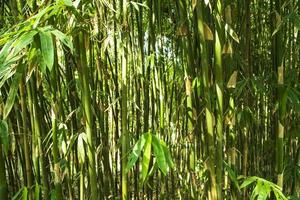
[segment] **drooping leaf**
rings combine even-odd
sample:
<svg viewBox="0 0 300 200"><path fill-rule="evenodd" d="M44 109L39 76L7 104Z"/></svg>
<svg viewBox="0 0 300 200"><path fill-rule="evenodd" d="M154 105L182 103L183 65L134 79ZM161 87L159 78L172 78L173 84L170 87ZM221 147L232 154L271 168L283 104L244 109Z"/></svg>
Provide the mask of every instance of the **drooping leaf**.
<svg viewBox="0 0 300 200"><path fill-rule="evenodd" d="M8 55L12 47L13 40L10 41L6 43L5 44L2 48L0 52L0 70L2 69L2 65L6 59L6 58Z"/></svg>
<svg viewBox="0 0 300 200"><path fill-rule="evenodd" d="M152 143L154 151L154 154L157 160L157 165L159 168L163 173L165 176L168 173L169 169L165 156L163 148L160 142L160 140L157 136L153 135L152 138Z"/></svg>
<svg viewBox="0 0 300 200"><path fill-rule="evenodd" d="M45 63L49 70L50 71L51 71L54 63L54 48L52 36L50 32L41 32L40 30L39 34L40 38L41 48L42 57Z"/></svg>
<svg viewBox="0 0 300 200"><path fill-rule="evenodd" d="M60 31L56 29L54 30L52 30L51 33L55 35L57 39L69 48L72 52L74 51L73 44L70 39L70 38L65 35L65 34Z"/></svg>
<svg viewBox="0 0 300 200"><path fill-rule="evenodd" d="M162 139L161 142L160 142L164 152L167 163L169 167L169 168L173 168L174 166L173 160L172 159L171 154L168 147L167 146L166 144Z"/></svg>
<svg viewBox="0 0 300 200"><path fill-rule="evenodd" d="M42 10L37 13L37 14L30 18L33 19L34 19L33 29L34 28L38 27L38 26L42 17L47 13L51 11L54 7L53 5L50 5L48 6Z"/></svg>
<svg viewBox="0 0 300 200"><path fill-rule="evenodd" d="M146 179L146 178L148 174L150 160L151 156L152 136L150 133L146 133L145 136L145 144L143 157L142 164L141 180L142 184L143 184Z"/></svg>
<svg viewBox="0 0 300 200"><path fill-rule="evenodd" d="M19 52L33 41L34 37L38 32L36 30L32 30L30 31L25 33L21 36L19 37L21 38L16 39L14 43L12 44L14 48L13 49L13 54L9 54L9 58L15 57Z"/></svg>
<svg viewBox="0 0 300 200"><path fill-rule="evenodd" d="M234 185L238 190L239 192L240 190L240 188L238 182L237 176L234 170L224 161L223 163L224 163L225 168L228 173L230 179L233 183Z"/></svg>
<svg viewBox="0 0 300 200"><path fill-rule="evenodd" d="M248 186L249 185L253 183L257 180L257 177L253 176L251 177L246 178L240 187L241 189Z"/></svg>
<svg viewBox="0 0 300 200"><path fill-rule="evenodd" d="M145 135L142 135L139 140L138 140L134 146L130 155L129 154L129 159L126 166L125 171L127 174L128 172L134 165L138 159L141 153L141 152L143 149L146 142Z"/></svg>
<svg viewBox="0 0 300 200"><path fill-rule="evenodd" d="M77 133L73 135L72 135L70 139L69 140L68 146L67 149L65 156L68 156L72 150L73 146L75 142L78 137L79 134Z"/></svg>
<svg viewBox="0 0 300 200"><path fill-rule="evenodd" d="M21 80L23 74L22 73L24 69L24 66L22 65L20 66L19 66L16 73L10 86L10 90L8 96L8 97L5 104L3 114L3 118L6 119L12 108L14 104L16 95L17 95L18 87Z"/></svg>

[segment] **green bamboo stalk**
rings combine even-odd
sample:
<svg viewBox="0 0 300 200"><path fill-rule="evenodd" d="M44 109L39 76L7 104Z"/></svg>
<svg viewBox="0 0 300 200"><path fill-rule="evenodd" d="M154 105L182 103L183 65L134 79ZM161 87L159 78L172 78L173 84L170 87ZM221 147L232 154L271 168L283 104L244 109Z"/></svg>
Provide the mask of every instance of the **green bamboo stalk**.
<svg viewBox="0 0 300 200"><path fill-rule="evenodd" d="M125 200L129 199L128 190L128 176L125 169L126 169L127 161L127 155L129 147L128 132L127 125L128 121L127 119L128 115L127 110L127 70L128 72L127 65L127 53L125 52L127 47L128 47L127 42L128 37L127 34L129 28L128 25L129 25L127 21L127 1L123 0L121 4L121 20L123 25L124 31L122 34L121 39L122 37L123 44L121 48L121 65L122 71L121 76L122 74L121 83L121 129L122 133L121 138L121 162L122 176L121 180L122 190L122 199Z"/></svg>
<svg viewBox="0 0 300 200"><path fill-rule="evenodd" d="M286 105L284 97L284 90L285 92L284 83L284 76L283 55L283 29L279 30L275 36L275 46L276 62L278 86L277 96L279 105L278 114L277 128L276 143L276 151L277 165L276 163L277 171L277 185L281 187L282 189L283 185L283 168L284 147L283 143L285 131L285 115ZM282 4L282 0L276 0L275 3L275 8L276 12L280 15L282 15L281 8Z"/></svg>
<svg viewBox="0 0 300 200"><path fill-rule="evenodd" d="M24 135L23 136L24 153L26 176L27 183L26 184L28 188L31 188L33 182L32 178L33 180L32 168L30 160L30 151L28 138L27 123L27 113L25 97L25 88L24 79L22 79L19 88L20 93L20 97L22 114L22 121L23 131L22 131ZM31 198L31 192L29 189L29 198Z"/></svg>
<svg viewBox="0 0 300 200"><path fill-rule="evenodd" d="M216 84L215 82L217 97L217 133L216 138L217 142L216 165L216 173L217 195L217 199L221 200L222 196L223 166L222 168L223 162L223 81L223 77L222 54L222 49L224 42L224 34L222 29L221 20L223 10L221 1L218 0L216 4L216 11L215 37L214 51L215 59L215 78Z"/></svg>
<svg viewBox="0 0 300 200"><path fill-rule="evenodd" d="M32 110L32 114L34 130L34 135L36 142L37 147L36 145L37 151L34 153L37 153L36 157L39 165L41 169L41 179L43 191L43 199L49 199L49 194L50 188L48 180L48 172L46 168L45 163L46 156L45 156L43 147L42 143L42 139L43 135L41 131L42 130L40 126L41 125L41 121L39 115L39 110L38 103L37 94L36 81L35 83L33 78L35 78L36 77L32 77L30 81L31 91Z"/></svg>
<svg viewBox="0 0 300 200"><path fill-rule="evenodd" d="M209 156L209 164L208 168L210 175L210 191L211 199L217 199L217 190L215 170L214 164L215 158L214 137L213 124L213 120L214 118L211 105L210 92L210 86L211 86L209 74L209 69L210 65L209 65L207 49L206 45L204 29L203 12L203 3L201 2L197 2L197 22L200 39L201 59L202 75L205 103L205 111L206 121L207 133L208 133L207 137L207 141Z"/></svg>
<svg viewBox="0 0 300 200"><path fill-rule="evenodd" d="M87 137L88 151L88 166L89 178L90 182L89 184L91 191L91 200L101 199L103 197L98 193L97 182L97 178L95 160L95 152L94 139L93 124L94 124L92 115L91 110L91 99L89 84L89 80L90 73L87 62L87 57L86 50L88 50L88 36L86 32L81 31L77 37L78 41L77 47L79 58L78 63L81 81L81 95L85 119L85 129Z"/></svg>

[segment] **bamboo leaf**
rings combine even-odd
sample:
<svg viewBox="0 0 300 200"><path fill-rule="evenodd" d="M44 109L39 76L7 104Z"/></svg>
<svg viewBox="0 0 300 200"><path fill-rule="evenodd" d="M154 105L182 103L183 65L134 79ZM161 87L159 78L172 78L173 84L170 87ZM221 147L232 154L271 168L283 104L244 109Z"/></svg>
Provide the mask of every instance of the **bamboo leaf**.
<svg viewBox="0 0 300 200"><path fill-rule="evenodd" d="M41 45L41 51L43 59L50 72L52 71L52 69L54 62L54 49L52 36L50 32L39 32L40 39Z"/></svg>
<svg viewBox="0 0 300 200"><path fill-rule="evenodd" d="M241 188L247 187L247 186L251 184L257 180L257 177L253 176L252 177L246 178L240 187Z"/></svg>
<svg viewBox="0 0 300 200"><path fill-rule="evenodd" d="M138 159L140 155L142 150L144 147L146 141L145 136L146 135L142 135L141 137L134 146L132 151L130 155L129 154L129 159L127 163L125 171L126 171L127 174L128 172L134 165Z"/></svg>
<svg viewBox="0 0 300 200"><path fill-rule="evenodd" d="M72 1L70 0L63 0L63 3L67 6L72 7L73 5Z"/></svg>
<svg viewBox="0 0 300 200"><path fill-rule="evenodd" d="M237 177L235 171L224 161L223 161L225 168L228 173L230 179L233 183L234 185L238 190L239 191L240 191L240 187L239 186Z"/></svg>
<svg viewBox="0 0 300 200"><path fill-rule="evenodd" d="M74 52L73 44L69 37L68 37L63 33L60 31L56 29L54 30L52 30L51 33L55 35L57 39L65 45L73 52Z"/></svg>
<svg viewBox="0 0 300 200"><path fill-rule="evenodd" d="M9 147L9 142L8 127L7 123L3 120L1 120L0 123L0 136L1 142L3 145L4 150L7 155Z"/></svg>
<svg viewBox="0 0 300 200"><path fill-rule="evenodd" d="M172 160L171 154L166 144L162 139L160 142L164 152L167 163L170 168L173 168L174 166L174 164Z"/></svg>
<svg viewBox="0 0 300 200"><path fill-rule="evenodd" d="M19 52L33 41L34 37L38 32L35 30L33 30L25 33L12 44L14 48L13 47L13 52L12 56L10 53L10 58L13 57L19 53Z"/></svg>
<svg viewBox="0 0 300 200"><path fill-rule="evenodd" d="M152 135L150 133L146 133L145 136L145 140L146 140L145 144L143 157L142 164L141 180L142 184L143 184L146 179L146 178L148 174L149 167L151 155L152 138Z"/></svg>
<svg viewBox="0 0 300 200"><path fill-rule="evenodd" d="M19 66L16 73L14 78L10 86L10 88L7 100L6 101L3 112L3 118L6 119L10 112L14 104L16 95L17 95L19 83L20 83L22 77L22 73L24 66Z"/></svg>
<svg viewBox="0 0 300 200"><path fill-rule="evenodd" d="M154 154L157 159L157 164L159 168L165 176L167 174L169 169L165 156L163 148L160 142L160 140L157 136L153 135L152 138L152 143L154 151Z"/></svg>

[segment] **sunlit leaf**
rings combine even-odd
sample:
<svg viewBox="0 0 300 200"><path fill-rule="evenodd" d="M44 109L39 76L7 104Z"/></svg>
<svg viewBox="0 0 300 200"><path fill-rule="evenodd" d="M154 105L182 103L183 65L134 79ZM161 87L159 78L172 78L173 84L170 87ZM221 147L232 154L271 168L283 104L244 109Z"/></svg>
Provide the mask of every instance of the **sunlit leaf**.
<svg viewBox="0 0 300 200"><path fill-rule="evenodd" d="M19 52L33 41L34 37L38 32L35 30L33 30L25 33L19 38L12 44L14 48L13 47L13 52L12 56L10 53L10 57L13 57L19 53Z"/></svg>
<svg viewBox="0 0 300 200"><path fill-rule="evenodd" d="M39 32L41 47L41 51L43 59L45 63L49 70L50 71L51 71L54 63L54 48L52 36L50 32Z"/></svg>
<svg viewBox="0 0 300 200"><path fill-rule="evenodd" d="M152 139L152 135L150 133L146 133L145 136L145 144L143 157L142 164L141 181L143 184L148 174L150 160L151 158L151 153Z"/></svg>
<svg viewBox="0 0 300 200"><path fill-rule="evenodd" d="M157 160L157 165L159 168L163 173L165 176L168 173L169 169L165 156L163 148L160 142L160 140L157 136L153 135L152 138L152 143L154 151L154 154Z"/></svg>

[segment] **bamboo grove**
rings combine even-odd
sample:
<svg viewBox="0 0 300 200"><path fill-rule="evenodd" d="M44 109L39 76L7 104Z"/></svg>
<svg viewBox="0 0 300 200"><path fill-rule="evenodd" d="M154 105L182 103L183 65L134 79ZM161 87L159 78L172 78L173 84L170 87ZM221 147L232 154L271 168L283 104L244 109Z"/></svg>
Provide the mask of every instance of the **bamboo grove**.
<svg viewBox="0 0 300 200"><path fill-rule="evenodd" d="M300 1L292 0L135 0L0 0L0 185L0 199L156 199L208 199L212 200L233 199L299 199L300 195L300 43Z"/></svg>

